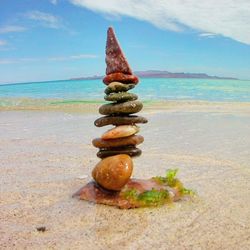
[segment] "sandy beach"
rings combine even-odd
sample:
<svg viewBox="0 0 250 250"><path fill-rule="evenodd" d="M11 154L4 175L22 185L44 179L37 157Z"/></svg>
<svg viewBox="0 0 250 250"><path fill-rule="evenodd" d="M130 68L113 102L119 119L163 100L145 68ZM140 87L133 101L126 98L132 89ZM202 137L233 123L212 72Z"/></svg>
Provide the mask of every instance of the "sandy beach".
<svg viewBox="0 0 250 250"><path fill-rule="evenodd" d="M0 167L1 171L0 216L0 249L136 249L249 249L250 241L250 135L250 103L171 102L150 104L146 102L142 115L149 119L149 123L141 126L140 134L144 136L146 142L140 146L144 154L135 160L133 177L144 178L164 174L168 168L179 168L179 177L187 187L196 191L198 195L190 200L183 200L169 206L127 210L89 203L70 196L91 179L90 172L98 161L96 155L97 151L91 144L92 139L101 135L107 128L97 128L92 124L99 115L96 110L100 103L51 105L37 105L1 106L0 115ZM37 231L37 227L45 227L45 232Z"/></svg>

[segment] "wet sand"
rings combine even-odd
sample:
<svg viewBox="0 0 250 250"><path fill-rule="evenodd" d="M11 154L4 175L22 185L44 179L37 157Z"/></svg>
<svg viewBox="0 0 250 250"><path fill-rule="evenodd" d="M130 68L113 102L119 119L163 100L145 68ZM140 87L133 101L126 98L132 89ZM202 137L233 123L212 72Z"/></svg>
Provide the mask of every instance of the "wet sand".
<svg viewBox="0 0 250 250"><path fill-rule="evenodd" d="M135 160L134 175L139 178L147 178L157 175L164 175L167 168L179 168L179 176L186 186L195 190L199 195L188 201L184 200L169 206L128 210L120 210L113 207L98 205L71 198L72 194L91 179L90 172L98 161L95 155L97 151L91 144L92 139L101 135L107 128L97 128L92 124L99 115L92 104L90 109L81 107L81 112L74 112L60 108L55 110L37 109L33 111L0 111L0 167L1 171L0 214L0 249L249 249L250 235L250 110L249 104L231 103L172 103L172 106L160 104L154 108L146 104L143 115L149 118L149 123L141 126L141 133L145 138L145 142L140 147L143 151L143 155ZM39 232L36 228L42 226L46 227L46 232Z"/></svg>

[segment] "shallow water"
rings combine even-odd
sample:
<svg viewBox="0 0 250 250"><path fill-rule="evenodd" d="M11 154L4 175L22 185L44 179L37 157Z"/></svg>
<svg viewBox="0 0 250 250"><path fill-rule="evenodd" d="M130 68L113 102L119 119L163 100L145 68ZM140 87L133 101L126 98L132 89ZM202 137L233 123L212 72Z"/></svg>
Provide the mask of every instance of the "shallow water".
<svg viewBox="0 0 250 250"><path fill-rule="evenodd" d="M1 202L0 225L0 249L89 249L98 250L107 249L116 250L141 249L145 250L158 249L249 249L250 222L250 198L249 194L250 182L249 162L250 150L250 119L249 110L244 114L201 112L168 112L145 114L150 123L141 126L141 133L145 138L145 142L139 146L143 151L142 156L134 159L133 177L146 179L152 176L163 175L168 168L176 168L180 170L178 175L187 187L196 191L198 196L191 200L183 200L173 204L155 208L120 210L113 207L98 205L72 198L74 192L91 180L91 172L98 160L96 156L97 151L91 144L91 140L104 132L106 128L96 128L92 125L98 114L83 115L60 112L33 112L26 111L0 112L0 149L1 187L0 198ZM36 228L42 226L46 227L46 232L38 232ZM88 177L80 179L84 175Z"/></svg>
<svg viewBox="0 0 250 250"><path fill-rule="evenodd" d="M233 101L250 102L250 81L236 80L201 79L179 79L149 78L147 79L141 79L141 81L131 92L139 94L140 98L144 100L195 100L218 101ZM0 97L5 98L17 97L18 98L45 98L54 99L54 98L70 100L74 99L93 100L99 100L103 99L103 93L105 86L101 80L74 80L70 81L56 81L33 83L27 83L0 85Z"/></svg>

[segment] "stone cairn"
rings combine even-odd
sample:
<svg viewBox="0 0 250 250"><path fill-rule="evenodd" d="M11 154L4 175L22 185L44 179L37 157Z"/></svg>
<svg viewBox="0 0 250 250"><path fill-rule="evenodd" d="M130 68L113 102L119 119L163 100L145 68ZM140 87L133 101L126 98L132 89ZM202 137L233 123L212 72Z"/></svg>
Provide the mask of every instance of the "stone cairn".
<svg viewBox="0 0 250 250"><path fill-rule="evenodd" d="M108 125L114 125L115 127L109 130L102 135L101 138L97 138L92 141L92 144L99 149L97 156L102 159L93 170L92 175L96 182L105 189L119 191L124 187L131 177L133 168L133 163L131 157L139 156L142 153L140 149L135 146L143 142L144 138L140 135L136 135L139 131L138 123L146 123L147 119L141 116L131 115L137 113L142 109L143 105L138 99L138 95L128 92L129 90L134 88L139 81L138 77L134 75L120 47L112 28L109 28L107 33L106 54L106 75L103 80L104 84L106 84L105 95L104 99L112 103L102 105L99 109L100 114L105 115L94 122L95 126L100 127Z"/></svg>
<svg viewBox="0 0 250 250"><path fill-rule="evenodd" d="M133 73L123 53L115 36L113 29L109 27L107 36L106 53L106 75L102 81L107 85L105 92L105 100L111 102L103 105L99 108L99 114L105 115L94 122L95 126L100 127L108 125L114 125L115 127L107 131L99 138L93 139L92 144L99 149L97 156L102 159L95 167L92 172L93 181L89 182L73 195L81 199L97 203L114 206L125 209L147 206L155 206L164 204L170 201L176 201L186 193L189 192L178 179L175 178L177 170L169 170L165 177L153 177L147 180L131 178L133 170L133 164L132 157L141 155L141 150L136 146L143 142L144 138L140 135L136 135L139 131L138 123L147 123L147 119L141 116L133 115L141 110L143 106L136 95L127 91L134 88L139 80Z"/></svg>

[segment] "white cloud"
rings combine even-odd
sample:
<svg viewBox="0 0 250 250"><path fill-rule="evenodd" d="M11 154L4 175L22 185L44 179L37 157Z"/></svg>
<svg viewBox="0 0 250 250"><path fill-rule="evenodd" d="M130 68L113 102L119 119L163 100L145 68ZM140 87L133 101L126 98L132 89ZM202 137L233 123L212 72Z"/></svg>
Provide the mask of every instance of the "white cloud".
<svg viewBox="0 0 250 250"><path fill-rule="evenodd" d="M79 54L79 55L61 56L56 57L38 58L24 58L0 59L0 64L14 64L23 63L28 62L26 63L33 62L41 62L58 61L68 61L73 60L90 59L94 59L98 57L97 55L91 54Z"/></svg>
<svg viewBox="0 0 250 250"><path fill-rule="evenodd" d="M62 27L63 27L62 23L60 18L51 14L39 11L30 11L25 14L25 17L30 19L33 20L40 22L43 26L54 29L58 29Z"/></svg>
<svg viewBox="0 0 250 250"><path fill-rule="evenodd" d="M89 54L79 54L81 55L76 55L70 56L70 59L77 59L92 58L97 58L97 55Z"/></svg>
<svg viewBox="0 0 250 250"><path fill-rule="evenodd" d="M187 27L202 33L211 33L228 37L243 43L250 44L250 34L249 30L250 20L250 0L209 0L205 1L189 0L184 1L180 0L128 0L68 0L73 4L84 7L97 12L113 15L122 15L131 17L149 22L161 29L166 29L174 31L181 31Z"/></svg>
<svg viewBox="0 0 250 250"><path fill-rule="evenodd" d="M3 40L0 40L0 46L4 46L7 45L7 41Z"/></svg>
<svg viewBox="0 0 250 250"><path fill-rule="evenodd" d="M62 61L73 60L88 59L92 59L97 58L97 55L89 54L82 54L78 55L73 55L64 57L64 56L55 57L51 57L46 60L53 61Z"/></svg>
<svg viewBox="0 0 250 250"><path fill-rule="evenodd" d="M199 36L202 37L212 37L216 36L216 34L210 33L200 33Z"/></svg>
<svg viewBox="0 0 250 250"><path fill-rule="evenodd" d="M8 33L17 32L23 32L27 30L28 29L22 26L12 25L4 25L6 26L1 26L0 29L0 34Z"/></svg>

